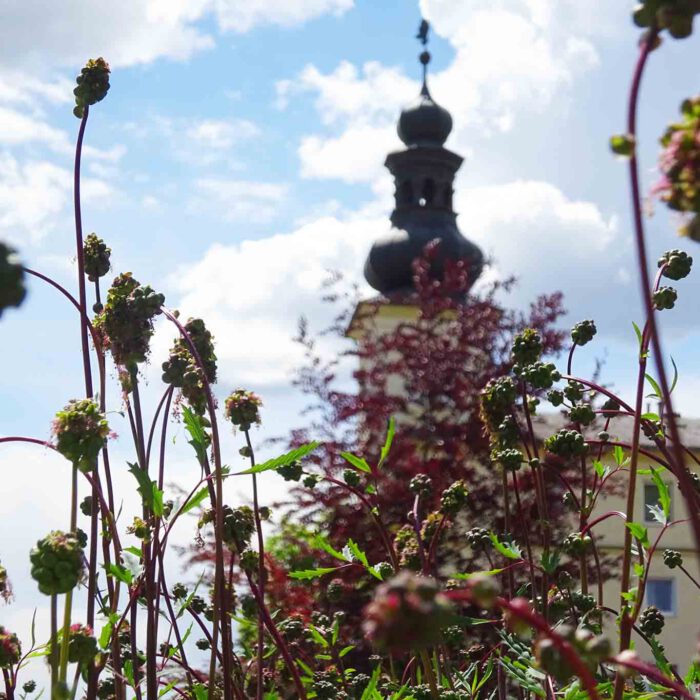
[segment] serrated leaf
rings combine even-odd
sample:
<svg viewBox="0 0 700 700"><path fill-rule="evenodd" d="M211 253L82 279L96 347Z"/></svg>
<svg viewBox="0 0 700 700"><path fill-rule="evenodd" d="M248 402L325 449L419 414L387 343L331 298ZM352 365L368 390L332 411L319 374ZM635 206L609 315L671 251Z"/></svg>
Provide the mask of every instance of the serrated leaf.
<svg viewBox="0 0 700 700"><path fill-rule="evenodd" d="M388 423L386 436L384 444L381 450L380 459L377 467L378 471L383 465L390 451L395 434L395 420L393 416L389 418Z"/></svg>
<svg viewBox="0 0 700 700"><path fill-rule="evenodd" d="M330 568L323 568L313 569L294 571L289 573L289 577L298 580L304 580L317 578L329 573L335 572L339 567L332 567Z"/></svg>
<svg viewBox="0 0 700 700"><path fill-rule="evenodd" d="M635 522L627 522L626 526L632 534L643 546L647 547L649 546L648 533L647 528L640 524Z"/></svg>
<svg viewBox="0 0 700 700"><path fill-rule="evenodd" d="M547 574L552 574L556 569L559 566L560 556L559 552L543 552L541 558L541 565L544 570Z"/></svg>
<svg viewBox="0 0 700 700"><path fill-rule="evenodd" d="M183 421L190 438L188 442L194 449L200 464L206 463L208 459L207 452L210 443L210 439L205 429L204 419L200 416L196 414L187 406L183 404L182 408L183 412Z"/></svg>
<svg viewBox="0 0 700 700"><path fill-rule="evenodd" d="M345 562L349 562L351 559L341 552L333 548L326 538L322 534L318 534L312 538L310 542L311 545L320 549L338 560Z"/></svg>
<svg viewBox="0 0 700 700"><path fill-rule="evenodd" d="M239 475L255 474L276 469L280 467L286 466L306 456L319 447L321 443L316 441L302 446L284 454L255 466L249 469L235 473Z"/></svg>
<svg viewBox="0 0 700 700"><path fill-rule="evenodd" d="M644 565L638 562L633 563L633 569L635 574L639 579L643 576L645 569Z"/></svg>
<svg viewBox="0 0 700 700"><path fill-rule="evenodd" d="M490 532L489 536L496 550L505 557L511 559L522 559L522 553L516 543L510 542L507 544L500 542L496 534Z"/></svg>
<svg viewBox="0 0 700 700"><path fill-rule="evenodd" d="M133 577L130 571L124 567L110 562L105 568L107 575L109 575L128 585L132 584Z"/></svg>
<svg viewBox="0 0 700 700"><path fill-rule="evenodd" d="M662 510L665 517L665 521L668 521L670 514L671 496L667 485L661 477L659 471L651 467L651 477L658 490L659 501Z"/></svg>
<svg viewBox="0 0 700 700"><path fill-rule="evenodd" d="M157 516L160 517L163 513L163 492L158 488L156 483L150 479L146 471L142 469L136 463L129 463L129 472L133 474L139 485L137 489L142 498L143 504Z"/></svg>
<svg viewBox="0 0 700 700"><path fill-rule="evenodd" d="M370 465L364 459L357 456L349 452L342 452L340 456L347 462L357 469L363 472L368 473L372 472Z"/></svg>
<svg viewBox="0 0 700 700"><path fill-rule="evenodd" d="M357 561L359 561L364 567L368 568L369 566L368 560L366 555L352 539L349 539L347 545L348 548Z"/></svg>
<svg viewBox="0 0 700 700"><path fill-rule="evenodd" d="M194 494L182 507L180 510L180 514L184 514L191 511L199 506L208 498L209 494L209 489L205 486Z"/></svg>
<svg viewBox="0 0 700 700"><path fill-rule="evenodd" d="M668 520L663 511L661 507L657 505L647 505L647 509L652 520L662 525L667 525Z"/></svg>

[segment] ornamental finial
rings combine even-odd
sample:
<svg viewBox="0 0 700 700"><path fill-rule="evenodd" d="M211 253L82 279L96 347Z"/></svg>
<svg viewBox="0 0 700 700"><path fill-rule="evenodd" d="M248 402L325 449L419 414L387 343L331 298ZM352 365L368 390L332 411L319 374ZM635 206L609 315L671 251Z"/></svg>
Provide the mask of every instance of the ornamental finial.
<svg viewBox="0 0 700 700"><path fill-rule="evenodd" d="M422 93L428 95L427 80L427 69L431 59L431 55L427 49L423 49L425 50L420 54L419 59L423 67L423 80ZM425 48L427 45L430 26L429 22L422 18L416 37Z"/></svg>

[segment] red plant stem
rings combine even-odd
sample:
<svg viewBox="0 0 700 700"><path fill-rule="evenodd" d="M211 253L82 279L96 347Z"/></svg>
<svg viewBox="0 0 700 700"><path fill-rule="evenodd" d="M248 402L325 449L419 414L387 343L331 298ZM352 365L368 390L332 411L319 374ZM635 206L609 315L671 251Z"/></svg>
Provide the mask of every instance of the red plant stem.
<svg viewBox="0 0 700 700"><path fill-rule="evenodd" d="M89 347L86 322L87 306L84 259L80 190L80 177L82 150L84 135L90 107L85 106L81 121L76 145L74 169L74 211L75 217L76 251L78 270L79 301L81 312L81 340L86 394L88 398L92 398L93 392Z"/></svg>
<svg viewBox="0 0 700 700"><path fill-rule="evenodd" d="M390 540L383 524L374 512L372 504L368 500L360 491L332 477L325 475L323 479L349 491L359 499L367 509L375 524L385 547L390 557L392 565L397 572L399 568L399 561L393 546Z"/></svg>
<svg viewBox="0 0 700 700"><path fill-rule="evenodd" d="M633 659L620 659L619 655L608 660L622 666L627 667L644 675L667 688L674 690L677 695L688 700L695 700L695 696L689 693L683 684L677 681L670 679L664 675L656 668L639 660Z"/></svg>
<svg viewBox="0 0 700 700"><path fill-rule="evenodd" d="M215 524L216 540L214 597L216 601L214 620L214 642L210 664L210 677L214 676L216 661L216 645L220 624L223 648L223 664L224 700L231 700L232 692L232 666L229 616L226 611L225 573L223 550L223 477L219 435L215 404L210 384L206 375L206 369L199 353L188 332L173 313L162 306L162 313L177 327L201 372L201 378L207 400L207 407L210 418L215 469L215 493L211 494L212 505L215 509ZM214 690L210 683L208 694L209 700L214 700ZM220 620L216 620L220 613Z"/></svg>
<svg viewBox="0 0 700 700"><path fill-rule="evenodd" d="M246 572L246 576L252 593L258 605L259 612L264 622L278 649L282 655L286 666L292 678L297 693L300 700L306 700L307 695L299 674L299 671L286 643L279 632L268 610L264 599L260 594L258 587L253 580L250 573Z"/></svg>
<svg viewBox="0 0 700 700"><path fill-rule="evenodd" d="M629 160L629 171L634 220L634 228L642 297L644 301L652 350L662 392L663 402L672 441L673 456L681 491L687 503L692 527L695 539L696 549L700 549L700 516L697 511L692 482L686 470L679 431L674 412L664 361L664 357L657 325L651 290L648 267L637 157L635 148ZM632 138L636 139L638 97L643 73L649 54L658 35L658 28L653 27L642 44L630 91L628 107L628 133Z"/></svg>
<svg viewBox="0 0 700 700"><path fill-rule="evenodd" d="M5 689L6 700L14 700L14 686L8 669L3 668L3 674Z"/></svg>
<svg viewBox="0 0 700 700"><path fill-rule="evenodd" d="M526 547L530 577L531 586L534 598L536 594L536 586L535 579L534 564L531 545L528 530L530 525L526 520L525 513L522 505L516 472L512 472L512 478L517 510L519 515Z"/></svg>
<svg viewBox="0 0 700 700"><path fill-rule="evenodd" d="M510 600L498 596L494 602L497 608L507 611L517 618L525 622L531 627L550 639L561 653L579 678L589 696L589 700L600 700L598 693L594 676L576 652L572 645L552 628L543 617L535 612L513 604ZM453 600L463 600L471 603L475 601L472 593L467 588L444 592L446 596Z"/></svg>

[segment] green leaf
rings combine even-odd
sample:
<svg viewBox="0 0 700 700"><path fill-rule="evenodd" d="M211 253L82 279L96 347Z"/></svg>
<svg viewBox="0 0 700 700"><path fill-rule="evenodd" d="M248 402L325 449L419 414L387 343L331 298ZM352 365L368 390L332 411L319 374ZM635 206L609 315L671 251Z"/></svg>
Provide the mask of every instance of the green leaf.
<svg viewBox="0 0 700 700"><path fill-rule="evenodd" d="M318 630L314 625L310 624L308 630L312 638L323 648L329 648L329 643L325 638Z"/></svg>
<svg viewBox="0 0 700 700"><path fill-rule="evenodd" d="M167 685L159 692L158 697L159 698L164 696L165 695L178 684L179 681L176 679L171 682Z"/></svg>
<svg viewBox="0 0 700 700"><path fill-rule="evenodd" d="M381 666L377 666L375 669L369 682L361 697L361 700L372 700L376 691L381 671Z"/></svg>
<svg viewBox="0 0 700 700"><path fill-rule="evenodd" d="M139 548L134 546L131 546L124 548L124 551L129 553L139 558L140 559L142 555L142 550Z"/></svg>
<svg viewBox="0 0 700 700"><path fill-rule="evenodd" d="M355 648L355 646L353 645L349 645L340 650L338 654L339 658L343 658Z"/></svg>
<svg viewBox="0 0 700 700"><path fill-rule="evenodd" d="M163 498L164 492L158 488L157 484L154 480L152 483L152 500L153 504L152 508L153 512L156 517L162 517L164 513Z"/></svg>
<svg viewBox="0 0 700 700"><path fill-rule="evenodd" d="M632 322L633 327L637 338L640 350L641 350L643 337L642 332L638 325L634 322Z"/></svg>
<svg viewBox="0 0 700 700"><path fill-rule="evenodd" d="M340 620L337 616L333 622L332 631L331 645L334 646L337 642L339 634L340 624Z"/></svg>
<svg viewBox="0 0 700 700"><path fill-rule="evenodd" d="M469 580L476 577L483 576L492 576L500 574L505 569L501 568L495 568L488 570L468 573L464 573L452 574L450 577L459 580Z"/></svg>
<svg viewBox="0 0 700 700"><path fill-rule="evenodd" d="M596 459L594 460L593 461L593 465L595 472L599 478L603 478L605 473L605 469L601 461Z"/></svg>
<svg viewBox="0 0 700 700"><path fill-rule="evenodd" d="M654 393L647 395L647 398L657 398L662 401L663 397L662 391L659 385L653 377L649 374L645 372L645 377L652 387Z"/></svg>
<svg viewBox="0 0 700 700"><path fill-rule="evenodd" d="M296 660L297 663L300 667L309 677L313 677L314 673L312 669L300 659L298 657Z"/></svg>
<svg viewBox="0 0 700 700"><path fill-rule="evenodd" d="M237 472L237 475L255 474L276 469L283 466L286 466L306 456L318 448L321 443L314 441L314 442L304 445L282 455L255 466L245 471Z"/></svg>
<svg viewBox="0 0 700 700"><path fill-rule="evenodd" d="M368 568L369 566L368 560L366 555L352 539L349 539L347 545L350 551L354 556L356 560L360 562L364 567Z"/></svg>
<svg viewBox="0 0 700 700"><path fill-rule="evenodd" d="M350 560L345 554L334 549L325 536L318 534L312 538L310 542L311 545L320 549L335 558L346 563Z"/></svg>
<svg viewBox="0 0 700 700"><path fill-rule="evenodd" d="M109 563L105 568L107 575L111 576L128 585L132 584L133 577L130 571L123 566L118 565L114 563Z"/></svg>
<svg viewBox="0 0 700 700"><path fill-rule="evenodd" d="M193 689L195 696L196 700L207 700L208 692L206 686L198 683L193 685Z"/></svg>
<svg viewBox="0 0 700 700"><path fill-rule="evenodd" d="M208 459L207 452L210 443L210 439L205 429L205 423L203 417L196 414L187 406L183 404L182 408L183 412L183 419L186 430L191 438L188 442L194 449L200 464L206 463Z"/></svg>
<svg viewBox="0 0 700 700"><path fill-rule="evenodd" d="M648 547L649 545L648 533L647 528L638 523L634 522L630 522L625 524L632 534L643 546Z"/></svg>
<svg viewBox="0 0 700 700"><path fill-rule="evenodd" d="M610 147L614 154L626 157L630 157L634 154L635 148L635 137L630 134L618 134L610 137Z"/></svg>
<svg viewBox="0 0 700 700"><path fill-rule="evenodd" d="M653 636L648 640L657 666L663 673L669 677L673 677L673 671L670 663L666 656L664 646L656 639Z"/></svg>
<svg viewBox="0 0 700 700"><path fill-rule="evenodd" d="M542 552L541 563L542 567L547 574L553 574L557 567L559 566L560 556L559 552Z"/></svg>
<svg viewBox="0 0 700 700"><path fill-rule="evenodd" d="M157 486L156 482L151 481L146 471L142 469L135 463L128 463L130 467L128 471L134 475L139 485L137 489L141 496L144 505L159 517L163 515L163 492Z"/></svg>
<svg viewBox="0 0 700 700"><path fill-rule="evenodd" d="M393 416L389 418L386 436L384 444L381 450L380 459L377 467L378 471L382 466L387 458L391 448L395 434L395 420Z"/></svg>
<svg viewBox="0 0 700 700"><path fill-rule="evenodd" d="M359 470L366 473L371 473L372 471L370 465L362 458L358 457L353 454L349 452L342 452L340 456L347 462Z"/></svg>
<svg viewBox="0 0 700 700"><path fill-rule="evenodd" d="M499 541L498 536L494 533L490 533L489 536L496 550L505 557L511 559L522 559L522 553L517 544L510 542L506 544Z"/></svg>
<svg viewBox="0 0 700 700"><path fill-rule="evenodd" d="M616 463L619 467L623 466L625 462L625 457L623 448L619 445L615 445L613 449L613 456Z"/></svg>
<svg viewBox="0 0 700 700"><path fill-rule="evenodd" d="M102 628L98 641L99 645L101 649L107 649L109 645L110 640L113 628L113 623L109 620Z"/></svg>
<svg viewBox="0 0 700 700"><path fill-rule="evenodd" d="M651 467L651 476L657 488L659 497L659 501L666 521L668 521L670 514L671 496L667 485L661 477L659 471Z"/></svg>
<svg viewBox="0 0 700 700"><path fill-rule="evenodd" d="M184 514L198 507L209 497L209 489L205 486L198 491L184 504L180 510L180 514Z"/></svg>
<svg viewBox="0 0 700 700"><path fill-rule="evenodd" d="M304 580L317 578L336 571L339 567L333 567L329 568L323 568L294 571L289 573L289 577L298 580Z"/></svg>
<svg viewBox="0 0 700 700"><path fill-rule="evenodd" d="M126 659L123 664L123 671L124 675L128 682L130 686L134 687L135 683L134 681L133 666L133 661Z"/></svg>
<svg viewBox="0 0 700 700"><path fill-rule="evenodd" d="M669 395L672 394L677 384L679 376L677 366L672 356L670 358L673 366L674 372L673 380L669 389Z"/></svg>
<svg viewBox="0 0 700 700"><path fill-rule="evenodd" d="M633 563L633 569L635 574L639 579L643 576L645 569L644 565L638 562Z"/></svg>

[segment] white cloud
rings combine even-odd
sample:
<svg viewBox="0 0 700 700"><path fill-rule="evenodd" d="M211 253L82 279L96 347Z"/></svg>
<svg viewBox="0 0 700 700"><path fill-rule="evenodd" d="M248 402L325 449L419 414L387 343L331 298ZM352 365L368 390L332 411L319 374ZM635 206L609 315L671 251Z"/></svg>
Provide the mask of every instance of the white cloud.
<svg viewBox="0 0 700 700"><path fill-rule="evenodd" d="M433 22L435 31L449 41L455 56L446 68L431 75L430 88L435 99L449 108L454 118L455 127L449 146L462 152L478 138L516 129L521 114L538 114L549 108L556 97L567 92L576 76L597 67L598 55L587 25L580 32L572 22L579 15L573 0L563 0L561 6L549 0L494 0L461 3L450 0L426 0L420 4L424 15ZM315 108L326 131L305 135L298 150L304 176L336 178L352 182L371 182L379 175L379 168L368 166L397 141L393 134L400 109L417 96L420 83L405 76L400 70L374 62L367 62L361 69L344 60L332 71L324 73L314 66L308 66L294 79L277 83L277 105L286 109L294 96L309 92L316 95Z"/></svg>
<svg viewBox="0 0 700 700"><path fill-rule="evenodd" d="M28 114L0 106L0 144L7 146L14 146L25 143L42 143L55 151L65 152L71 147L66 132L50 126Z"/></svg>
<svg viewBox="0 0 700 700"><path fill-rule="evenodd" d="M28 240L33 243L39 242L56 224L59 217L69 201L72 185L72 173L47 161L38 160L22 163L8 153L0 153L0 231L6 238L15 243L23 243ZM102 202L108 202L115 193L114 189L106 182L97 178L83 178L82 191L85 202L98 199Z"/></svg>
<svg viewBox="0 0 700 700"><path fill-rule="evenodd" d="M215 40L203 25L212 17L221 32L246 32L259 25L295 26L327 14L339 16L353 7L353 0L106 0L100 3L87 3L82 0L66 0L60 3L47 3L43 0L26 0L22 2L4 3L2 10L3 41L0 45L0 69L23 70L34 76L46 75L46 67L81 66L88 57L102 55L115 67L146 64L160 58L180 60L187 59L197 52L214 47Z"/></svg>
<svg viewBox="0 0 700 700"><path fill-rule="evenodd" d="M303 177L320 179L335 178L349 183L370 182L383 175L383 162L388 145L394 143L397 149L400 144L393 126L379 127L361 125L349 127L337 138L325 138L317 136L308 136L303 138L298 150L301 163L301 173Z"/></svg>
<svg viewBox="0 0 700 700"><path fill-rule="evenodd" d="M300 314L308 315L317 325L329 320L329 310L320 299L319 288L330 270L337 270L357 282L367 252L373 240L390 226L386 218L363 219L326 216L301 226L292 232L228 246L216 244L193 266L180 271L171 281L178 296L178 308L186 315L201 315L215 335L223 383L255 385L288 384L292 369L300 364L301 350L292 341Z"/></svg>
<svg viewBox="0 0 700 700"><path fill-rule="evenodd" d="M341 15L354 6L354 0L214 0L214 9L220 28L225 31L231 31L239 33L246 32L258 25L273 24L289 27L301 24L326 14Z"/></svg>
<svg viewBox="0 0 700 700"><path fill-rule="evenodd" d="M192 212L215 211L226 221L247 221L257 223L265 223L274 220L279 212L279 205L285 201L289 187L285 184L247 181L243 180L216 178L199 178L194 184L196 192L187 205Z"/></svg>

